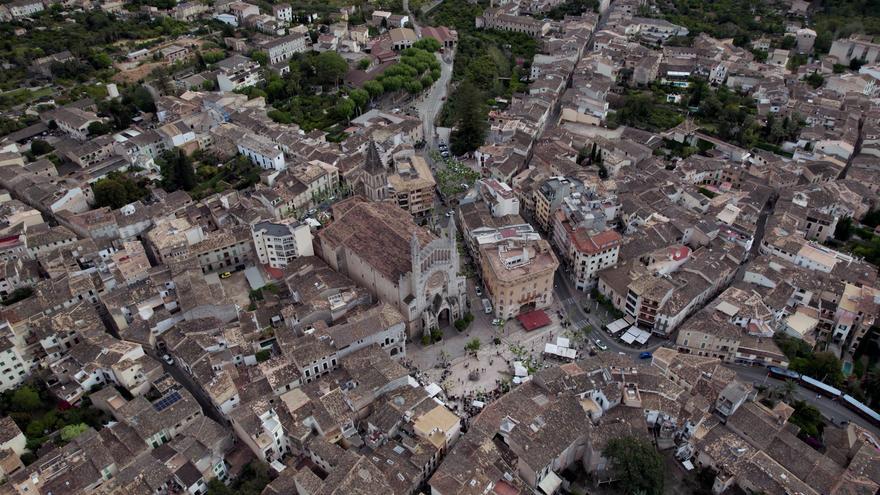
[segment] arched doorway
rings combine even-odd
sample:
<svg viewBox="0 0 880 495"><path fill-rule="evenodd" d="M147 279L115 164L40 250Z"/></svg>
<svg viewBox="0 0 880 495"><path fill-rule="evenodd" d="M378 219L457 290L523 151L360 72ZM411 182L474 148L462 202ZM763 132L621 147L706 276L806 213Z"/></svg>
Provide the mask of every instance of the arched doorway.
<svg viewBox="0 0 880 495"><path fill-rule="evenodd" d="M451 324L451 313L449 307L444 307L437 315L437 320L438 328L445 328Z"/></svg>

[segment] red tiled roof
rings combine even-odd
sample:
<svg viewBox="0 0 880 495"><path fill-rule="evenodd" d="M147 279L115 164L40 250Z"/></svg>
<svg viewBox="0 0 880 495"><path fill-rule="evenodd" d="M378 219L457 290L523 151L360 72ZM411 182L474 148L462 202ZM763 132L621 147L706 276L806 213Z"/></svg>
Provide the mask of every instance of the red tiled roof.
<svg viewBox="0 0 880 495"><path fill-rule="evenodd" d="M583 228L580 228L571 234L572 243L579 252L591 254L598 253L621 243L622 238L619 233L613 230L607 230L593 236L588 235L587 230Z"/></svg>
<svg viewBox="0 0 880 495"><path fill-rule="evenodd" d="M552 322L544 310L536 310L528 313L521 314L517 318L524 327L526 331L530 331L547 326Z"/></svg>

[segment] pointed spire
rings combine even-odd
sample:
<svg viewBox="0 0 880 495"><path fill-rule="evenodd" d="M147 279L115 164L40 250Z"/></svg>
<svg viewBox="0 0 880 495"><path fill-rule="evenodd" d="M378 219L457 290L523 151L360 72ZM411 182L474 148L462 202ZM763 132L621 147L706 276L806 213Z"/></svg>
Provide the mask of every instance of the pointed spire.
<svg viewBox="0 0 880 495"><path fill-rule="evenodd" d="M374 175L385 171L385 167L380 155L375 141L371 139L368 145L364 166L364 170L368 173Z"/></svg>

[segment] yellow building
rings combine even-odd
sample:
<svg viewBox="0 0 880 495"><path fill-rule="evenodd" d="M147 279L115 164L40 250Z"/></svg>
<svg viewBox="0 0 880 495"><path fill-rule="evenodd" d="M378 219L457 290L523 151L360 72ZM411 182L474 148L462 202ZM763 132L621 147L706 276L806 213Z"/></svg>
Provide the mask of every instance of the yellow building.
<svg viewBox="0 0 880 495"><path fill-rule="evenodd" d="M487 294L493 306L497 318L510 319L530 310L547 308L552 304L553 277L559 263L548 242L542 239L536 240L507 240L480 248L483 280Z"/></svg>

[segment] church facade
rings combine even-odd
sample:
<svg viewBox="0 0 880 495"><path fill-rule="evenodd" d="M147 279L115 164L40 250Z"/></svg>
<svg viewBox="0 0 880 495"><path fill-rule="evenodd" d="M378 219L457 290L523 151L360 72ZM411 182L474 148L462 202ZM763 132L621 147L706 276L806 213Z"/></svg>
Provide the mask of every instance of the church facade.
<svg viewBox="0 0 880 495"><path fill-rule="evenodd" d="M354 197L333 206L334 222L321 231L319 253L330 266L348 276L369 290L380 300L394 305L405 317L409 338L419 338L462 317L466 310L466 278L459 274L460 264L456 242L456 228L452 217L440 237L417 225L409 214L390 201L371 202L362 197Z"/></svg>

